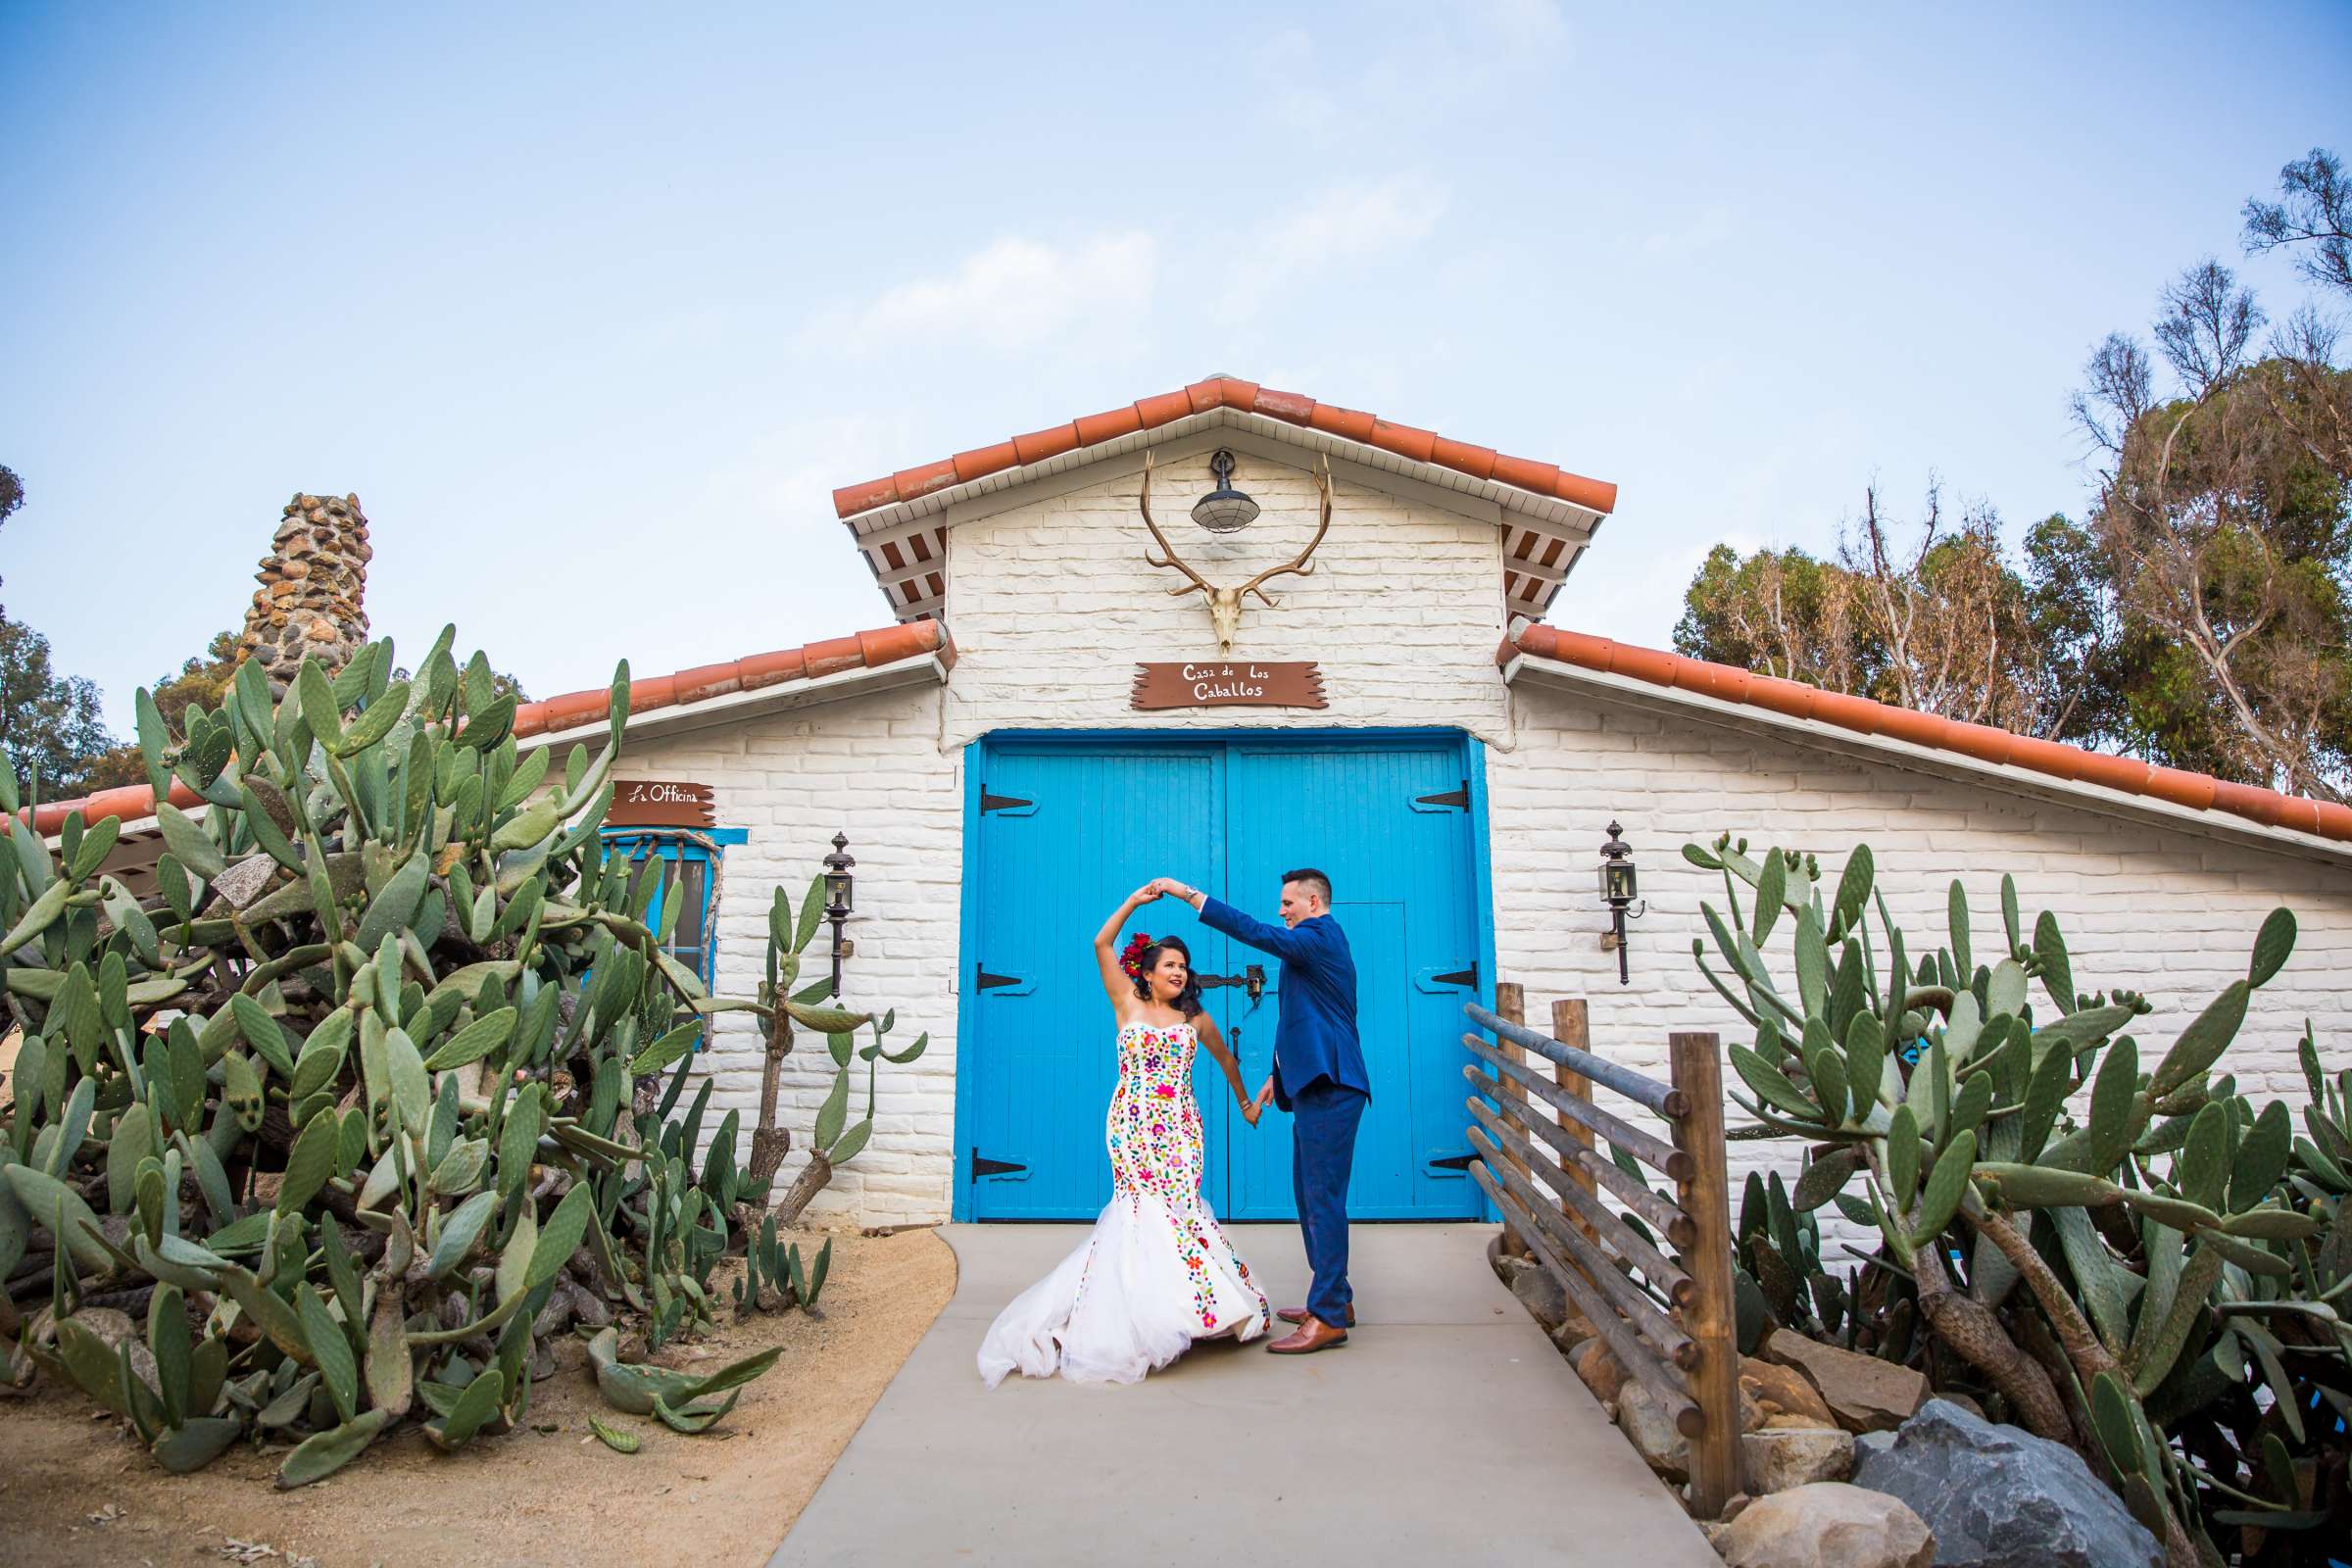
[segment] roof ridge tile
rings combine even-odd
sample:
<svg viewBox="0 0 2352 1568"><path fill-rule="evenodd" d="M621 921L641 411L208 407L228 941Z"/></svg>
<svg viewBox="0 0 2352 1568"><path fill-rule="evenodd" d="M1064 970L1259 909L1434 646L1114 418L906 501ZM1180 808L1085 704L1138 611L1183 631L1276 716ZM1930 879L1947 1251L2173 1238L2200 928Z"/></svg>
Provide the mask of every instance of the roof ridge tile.
<svg viewBox="0 0 2352 1568"><path fill-rule="evenodd" d="M953 640L940 620L915 620L740 659L630 681L630 713L634 715L858 667L877 667L931 654L952 668L956 656ZM17 814L44 837L60 831L67 816L79 809L90 823L111 815L130 821L154 814L155 797L150 785L122 786L22 810ZM512 730L519 740L604 719L610 710L609 686L563 693L517 707ZM185 809L202 803L203 797L174 777L168 796L171 803Z"/></svg>
<svg viewBox="0 0 2352 1568"><path fill-rule="evenodd" d="M1511 625L1497 652L1498 664L1524 654L1824 723L1864 735L1886 736L1925 749L1949 751L1990 763L2159 800L2193 810L2221 812L2266 826L2352 844L2352 807L2247 785L1903 707L1533 621L1520 620Z"/></svg>
<svg viewBox="0 0 2352 1568"><path fill-rule="evenodd" d="M1227 374L1197 381L1179 390L1139 399L1129 406L1094 415L833 491L837 515L844 519L890 505L911 502L941 489L1169 423L1222 407L1283 420L1438 466L1606 514L1614 510L1618 487L1533 460L1500 454L1491 449Z"/></svg>

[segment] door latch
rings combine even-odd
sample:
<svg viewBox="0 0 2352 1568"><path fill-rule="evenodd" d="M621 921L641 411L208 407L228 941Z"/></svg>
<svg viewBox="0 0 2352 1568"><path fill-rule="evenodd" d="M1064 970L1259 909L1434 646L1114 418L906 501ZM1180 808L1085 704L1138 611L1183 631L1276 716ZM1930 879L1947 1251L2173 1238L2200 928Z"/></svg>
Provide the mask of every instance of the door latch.
<svg viewBox="0 0 2352 1568"><path fill-rule="evenodd" d="M1205 991L1225 987L1242 987L1253 1004L1261 999L1265 989L1265 976L1262 964L1250 963L1239 976L1201 973L1195 977L1201 990Z"/></svg>

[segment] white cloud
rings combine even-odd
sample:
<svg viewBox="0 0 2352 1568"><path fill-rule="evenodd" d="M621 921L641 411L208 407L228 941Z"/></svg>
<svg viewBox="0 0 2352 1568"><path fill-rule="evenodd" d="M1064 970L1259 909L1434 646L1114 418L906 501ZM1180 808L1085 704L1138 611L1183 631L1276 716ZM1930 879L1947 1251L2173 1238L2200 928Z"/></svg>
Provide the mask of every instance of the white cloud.
<svg viewBox="0 0 2352 1568"><path fill-rule="evenodd" d="M1682 258L1711 250L1732 236L1734 229L1732 212L1723 203L1711 203L1697 210L1682 224L1652 232L1642 240L1642 249L1646 255Z"/></svg>
<svg viewBox="0 0 2352 1568"><path fill-rule="evenodd" d="M1521 53L1546 52L1566 42L1568 29L1557 0L1482 0L1474 9L1499 43Z"/></svg>
<svg viewBox="0 0 2352 1568"><path fill-rule="evenodd" d="M1374 183L1358 183L1330 188L1305 207L1274 220L1245 249L1251 265L1236 272L1227 305L1246 312L1304 274L1337 264L1376 256L1425 237L1447 203L1445 190L1418 174L1403 174Z"/></svg>
<svg viewBox="0 0 2352 1568"><path fill-rule="evenodd" d="M890 288L867 305L822 318L811 333L835 347L861 352L917 342L929 349L948 342L1004 350L1034 349L1104 316L1132 318L1147 309L1154 288L1158 242L1148 232L1126 231L1100 234L1062 247L1016 235L1001 238L972 254L950 273L917 279Z"/></svg>
<svg viewBox="0 0 2352 1568"><path fill-rule="evenodd" d="M1322 144L1348 144L1352 152L1365 136L1391 139L1410 128L1446 122L1457 113L1540 73L1557 74L1573 41L1557 0L1479 0L1426 12L1417 23L1388 34L1368 51L1348 48L1360 35L1324 50L1303 30L1293 26L1252 41L1246 52L1257 101L1273 116Z"/></svg>

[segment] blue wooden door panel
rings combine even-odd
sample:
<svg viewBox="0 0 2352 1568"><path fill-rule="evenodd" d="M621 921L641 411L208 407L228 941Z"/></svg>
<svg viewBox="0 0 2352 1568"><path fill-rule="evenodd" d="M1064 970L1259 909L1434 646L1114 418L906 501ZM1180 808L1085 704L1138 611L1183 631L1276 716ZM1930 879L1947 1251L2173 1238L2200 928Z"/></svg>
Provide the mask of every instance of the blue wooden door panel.
<svg viewBox="0 0 2352 1568"><path fill-rule="evenodd" d="M1374 1096L1359 1131L1349 1197L1350 1215L1371 1219L1474 1218L1482 1206L1476 1188L1458 1171L1430 1165L1461 1145L1460 1004L1468 987L1415 985L1420 974L1468 974L1479 954L1468 809L1431 803L1463 787L1459 743L1330 742L1269 747L1234 742L1228 760L1230 900L1263 918L1275 918L1283 871L1310 865L1333 877L1336 917L1348 937L1358 973L1358 1022ZM1288 1118L1271 1115L1237 1152L1236 1219L1292 1217ZM1271 1017L1259 1037L1246 1041L1250 1073L1263 1075L1272 1047Z"/></svg>
<svg viewBox="0 0 2352 1568"><path fill-rule="evenodd" d="M1013 981L976 992L973 1006L981 1070L959 1174L971 1180L971 1156L1024 1168L977 1177L972 1212L982 1219L1091 1219L1108 1198L1111 1183L1102 1128L1116 1074L1115 1024L1098 976L1091 940L1102 920L1134 887L1178 866L1207 866L1222 835L1220 755L1212 748L990 748L986 794L1032 803L981 814L977 872L983 879L976 930L966 939L964 986L977 986L982 971ZM1204 965L1223 940L1203 931L1189 906L1163 900L1139 913L1130 928L1183 936ZM1201 1104L1211 1147L1221 1140L1227 1092L1202 1082Z"/></svg>
<svg viewBox="0 0 2352 1568"><path fill-rule="evenodd" d="M991 742L979 754L988 798L1025 803L981 812L970 872L979 879L960 984L973 988L982 972L1011 980L972 994L973 1063L957 1175L971 1180L971 1156L1024 1168L977 1177L969 1212L979 1219L1076 1219L1094 1216L1110 1192L1102 1125L1116 1070L1111 1018L1096 976L1090 937L1125 894L1154 874L1176 874L1271 921L1284 869L1310 864L1329 872L1359 972L1359 1023L1375 1096L1359 1135L1349 1211L1366 1220L1477 1217L1480 1196L1461 1171L1430 1163L1462 1150L1460 1012L1479 952L1473 828L1462 803L1463 743L1452 737L1200 741L1140 737L1113 740ZM1203 1052L1194 1077L1207 1143L1203 1193L1217 1212L1243 1219L1291 1219L1290 1118L1271 1110L1252 1131L1234 1110L1231 1089ZM1259 961L1269 982L1255 1005L1241 986L1210 990L1206 1004L1238 1051L1250 1090L1269 1072L1279 1002L1274 960L1202 929L1190 907L1165 900L1141 911L1129 927L1184 936L1202 971L1238 975Z"/></svg>

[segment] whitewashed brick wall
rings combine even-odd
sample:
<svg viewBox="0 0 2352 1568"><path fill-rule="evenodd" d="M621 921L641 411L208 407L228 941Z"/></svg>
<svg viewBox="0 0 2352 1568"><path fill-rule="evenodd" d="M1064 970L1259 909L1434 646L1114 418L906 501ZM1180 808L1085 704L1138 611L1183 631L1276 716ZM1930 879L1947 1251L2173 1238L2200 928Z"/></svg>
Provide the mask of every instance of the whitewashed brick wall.
<svg viewBox="0 0 2352 1568"><path fill-rule="evenodd" d="M959 757L938 746L941 689L918 686L675 737L625 743L617 776L704 781L716 787L716 825L748 829L748 843L725 851L716 931L715 992L756 996L764 959L767 912L779 884L789 890L795 908L837 832L847 833L857 862L856 914L845 928L858 950L845 968L845 999L854 1005L895 1006L899 1014L890 1043L898 1051L928 1030L932 1043L923 1057L903 1067L881 1064L874 1135L866 1149L837 1173L811 1212L873 1225L937 1222L949 1214L956 1057L954 979L957 960L962 803ZM742 1112L741 1155L747 1158L759 1104L763 1050L756 1019L741 1012L721 1014L706 1063L716 1082L707 1128L732 1107ZM803 1147L835 1073L822 1038L802 1031L783 1074L779 1115L796 1142L774 1191L780 1195L807 1160ZM803 983L824 972L829 932L822 930L806 956ZM853 1121L865 1105L863 1063L854 1077Z"/></svg>
<svg viewBox="0 0 2352 1568"><path fill-rule="evenodd" d="M1312 575L1270 584L1281 609L1249 604L1233 658L1320 662L1330 709L1137 712L1128 707L1134 662L1218 657L1200 596L1169 597L1176 574L1147 566L1132 471L954 526L948 617L960 657L948 687L904 689L627 748L621 776L697 779L716 785L718 822L749 829L750 843L728 852L717 934L719 991L749 996L758 985L767 906L779 881L800 895L837 830L849 833L860 873L849 1000L899 1008L899 1042L928 1029L932 1049L918 1064L884 1071L874 1140L821 1199L818 1212L881 1224L944 1221L952 1206L964 744L1008 729L1458 726L1487 741L1499 972L1527 986L1531 1021L1547 1025L1554 997L1588 998L1597 1050L1664 1077L1668 1030L1708 1027L1739 1039L1739 1021L1694 970L1689 946L1720 885L1680 858L1681 845L1725 831L1840 858L1857 839L1872 843L1888 902L1920 950L1941 934L1946 884L1957 873L1978 914L1978 953L1998 951L1998 878L2015 873L2028 921L2043 906L2060 915L2083 989L2144 989L2160 1008L2142 1039L2162 1047L2243 963L2264 913L2285 902L2303 921L2294 961L2258 999L2229 1062L2250 1093L2294 1091L2294 1043L2308 1014L2331 1065L2352 1058L2352 879L2340 865L2158 826L1614 698L1504 688L1494 661L1502 632L1499 532L1493 524L1340 478L1333 524ZM1154 510L1181 553L1214 581L1236 583L1304 546L1316 503L1308 471L1246 453L1236 479L1265 510L1239 537L1214 542L1189 521L1190 502L1209 484L1204 454L1160 465ZM1597 945L1596 852L1613 815L1637 849L1649 913L1632 926L1631 986ZM723 1020L710 1060L718 1106L756 1117L761 1054L753 1025L739 1014ZM806 1041L785 1073L785 1122L805 1138L832 1077L820 1041ZM1794 1152L1737 1145L1743 1165Z"/></svg>
<svg viewBox="0 0 2352 1568"><path fill-rule="evenodd" d="M1130 473L956 526L951 534L948 619L961 656L950 690L948 735L956 745L998 728L1448 725L1492 735L1505 716L1493 658L1503 633L1499 528L1336 478L1334 519L1306 576L1280 577L1266 585L1279 610L1247 600L1234 657L1320 662L1329 708L1319 712L1246 708L1139 713L1128 707L1136 662L1219 658L1201 594L1169 597L1182 575L1144 564L1149 538L1136 510L1141 476ZM1240 534L1217 540L1190 521L1190 505L1213 483L1203 457L1161 463L1153 481L1153 514L1181 556L1212 582L1231 586L1297 555L1312 536L1318 504L1311 474L1244 453L1234 481L1261 503L1261 517Z"/></svg>
<svg viewBox="0 0 2352 1568"><path fill-rule="evenodd" d="M1980 963L2004 950L1998 886L2004 871L2015 876L2025 930L2044 907L2057 914L2080 990L2142 990L2157 1009L2136 1031L2145 1054L2162 1051L2220 989L2244 973L2255 933L2272 907L2288 905L2301 924L2293 960L2256 999L2224 1066L2255 1097L2302 1095L2295 1046L2309 1017L2330 1069L2352 1062L2352 872L2292 852L2273 852L1816 748L1796 740L1597 696L1516 689L1512 739L1489 755L1489 783L1499 973L1526 985L1529 1021L1547 1028L1555 997L1586 997L1596 1051L1665 1078L1669 1030L1710 1029L1744 1044L1753 1034L1696 971L1690 945L1705 933L1700 902L1724 907L1721 878L1682 859L1684 843L1711 844L1720 833L1818 854L1832 886L1853 843L1871 844L1880 888L1914 956L1945 943L1947 887L1956 875L1966 889ZM1616 956L1597 945L1606 914L1596 899L1598 851L1613 816L1634 848L1648 913L1631 924L1631 984L1619 985ZM1777 1142L1734 1146L1734 1202L1746 1168L1794 1170L1799 1151ZM1785 921L1765 955L1793 991ZM1642 1120L1646 1114L1604 1092L1608 1107Z"/></svg>

